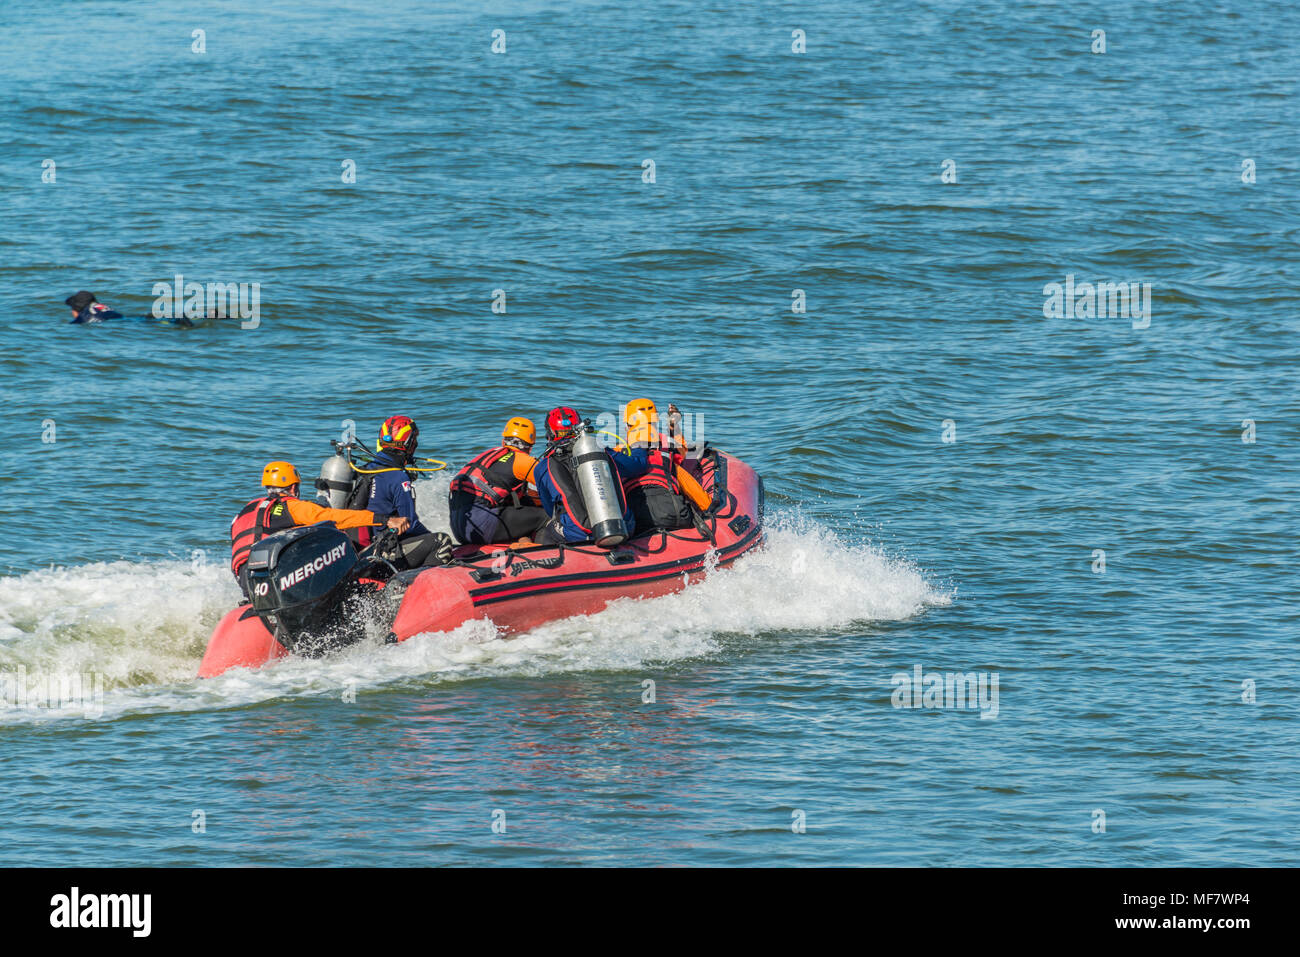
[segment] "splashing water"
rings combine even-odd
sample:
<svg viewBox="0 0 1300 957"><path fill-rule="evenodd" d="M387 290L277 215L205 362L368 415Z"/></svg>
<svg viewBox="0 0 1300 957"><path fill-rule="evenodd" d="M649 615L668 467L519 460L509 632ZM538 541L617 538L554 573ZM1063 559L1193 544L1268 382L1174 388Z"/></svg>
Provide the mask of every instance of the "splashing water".
<svg viewBox="0 0 1300 957"><path fill-rule="evenodd" d="M0 722L241 706L285 695L336 695L348 689L419 685L472 678L539 675L594 670L631 670L647 664L717 656L725 640L793 630L843 631L865 622L901 620L952 598L929 584L920 570L867 545L849 546L823 527L789 517L768 528L768 545L680 592L654 599L616 601L600 613L550 623L519 636L504 639L488 620L472 621L451 632L416 636L394 647L365 642L323 659L292 658L258 671L236 670L201 682L194 676L210 632L223 613L238 601L238 590L225 567L170 561L151 563L116 562L40 571L0 579L0 673L55 680L96 675L105 690L92 715L79 705L0 709Z"/></svg>

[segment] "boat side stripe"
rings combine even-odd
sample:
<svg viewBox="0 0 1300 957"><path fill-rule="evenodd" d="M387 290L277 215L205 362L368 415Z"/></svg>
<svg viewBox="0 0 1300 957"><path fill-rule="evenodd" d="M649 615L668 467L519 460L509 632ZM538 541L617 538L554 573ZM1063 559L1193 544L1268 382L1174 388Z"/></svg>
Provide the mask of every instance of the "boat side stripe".
<svg viewBox="0 0 1300 957"><path fill-rule="evenodd" d="M612 577L633 572L649 574L664 571L670 571L701 562L706 552L670 561L630 568L623 566L611 566L608 570L577 572L564 575L549 576L544 579L533 579L523 584L535 584L541 582L560 584L570 581L586 580L600 576ZM512 580L487 585L469 591L470 598L486 597L503 590L513 590L521 584ZM750 540L761 534L761 527L755 525L745 536L732 543L717 550L720 556L731 552L748 548Z"/></svg>
<svg viewBox="0 0 1300 957"><path fill-rule="evenodd" d="M606 587L623 583L641 583L673 578L682 573L697 570L705 566L705 554L635 570L624 570L614 567L607 571L538 579L528 582L508 582L487 588L470 591L469 595L475 607L513 599L522 595L542 595L567 591ZM761 530L757 528L742 539L719 551L718 567L731 564L761 539Z"/></svg>

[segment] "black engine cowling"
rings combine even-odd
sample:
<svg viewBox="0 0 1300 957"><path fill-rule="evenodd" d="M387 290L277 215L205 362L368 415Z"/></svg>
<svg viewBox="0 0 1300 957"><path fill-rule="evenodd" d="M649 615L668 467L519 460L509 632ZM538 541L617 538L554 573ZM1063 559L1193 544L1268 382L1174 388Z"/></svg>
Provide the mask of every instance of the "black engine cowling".
<svg viewBox="0 0 1300 957"><path fill-rule="evenodd" d="M357 594L356 580L359 563L357 552L347 536L328 522L310 526L297 527L263 538L254 545L249 554L247 576L250 598L254 610L286 647L299 653L313 654L356 639L346 632L349 623L338 614L347 600Z"/></svg>

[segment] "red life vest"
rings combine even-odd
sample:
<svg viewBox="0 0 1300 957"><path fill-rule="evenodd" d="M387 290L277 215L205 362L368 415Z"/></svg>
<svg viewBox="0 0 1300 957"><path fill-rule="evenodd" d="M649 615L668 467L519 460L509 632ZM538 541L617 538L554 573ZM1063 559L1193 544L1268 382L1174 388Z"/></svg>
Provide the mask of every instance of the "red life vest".
<svg viewBox="0 0 1300 957"><path fill-rule="evenodd" d="M287 506L287 496L265 496L248 503L231 522L231 539L232 543L231 564L232 573L238 578L240 570L247 561L249 552L254 544L266 535L296 526Z"/></svg>
<svg viewBox="0 0 1300 957"><path fill-rule="evenodd" d="M510 502L512 494L528 483L515 477L510 461L517 450L502 445L484 452L470 461L451 482L450 491L453 495L459 492L469 494L480 503L497 510Z"/></svg>
<svg viewBox="0 0 1300 957"><path fill-rule="evenodd" d="M680 453L669 441L660 436L660 444L658 448L650 449L648 457L649 469L644 475L627 480L624 484L625 491L630 492L637 489L660 488L674 494L681 494L681 487L675 475Z"/></svg>

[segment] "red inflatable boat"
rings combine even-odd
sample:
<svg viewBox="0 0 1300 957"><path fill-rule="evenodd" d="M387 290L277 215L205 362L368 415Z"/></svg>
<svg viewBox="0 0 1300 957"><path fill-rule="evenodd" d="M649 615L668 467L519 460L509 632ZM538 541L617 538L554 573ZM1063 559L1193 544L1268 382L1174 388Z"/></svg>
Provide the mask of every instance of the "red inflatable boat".
<svg viewBox="0 0 1300 957"><path fill-rule="evenodd" d="M726 567L763 541L763 482L745 462L709 448L698 458L684 463L712 498L709 510L696 514L696 528L639 536L609 550L590 545L534 546L523 548L465 546L456 550L457 564L384 575L375 573L342 533L327 525L289 530L262 540L250 558L250 589L254 601L231 610L213 630L198 676L213 677L235 667L255 668L293 653L313 656L361 639L360 621L391 621L390 641L401 641L418 634L449 631L471 620L488 618L506 633L518 633L561 618L598 612L615 599L654 597L678 591L714 567Z"/></svg>

